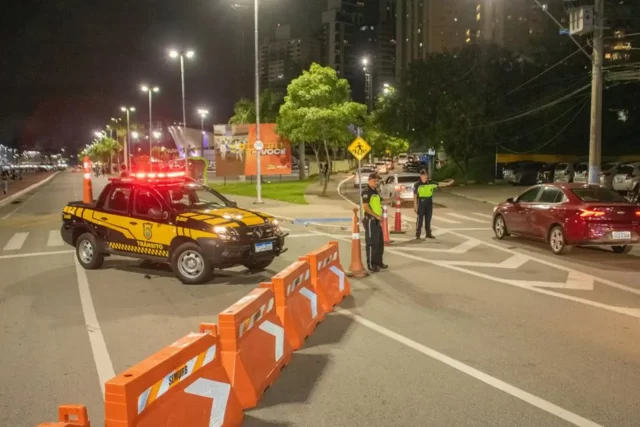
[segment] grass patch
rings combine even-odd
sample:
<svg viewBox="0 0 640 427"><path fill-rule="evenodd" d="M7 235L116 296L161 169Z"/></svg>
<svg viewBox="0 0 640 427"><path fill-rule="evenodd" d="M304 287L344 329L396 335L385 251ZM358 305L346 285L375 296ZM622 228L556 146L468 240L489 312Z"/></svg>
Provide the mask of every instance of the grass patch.
<svg viewBox="0 0 640 427"><path fill-rule="evenodd" d="M262 198L303 205L308 204L304 196L307 186L313 181L310 180L294 181L262 183ZM210 186L221 193L228 194L251 197L257 197L256 182L232 182L234 183L220 184L211 184Z"/></svg>

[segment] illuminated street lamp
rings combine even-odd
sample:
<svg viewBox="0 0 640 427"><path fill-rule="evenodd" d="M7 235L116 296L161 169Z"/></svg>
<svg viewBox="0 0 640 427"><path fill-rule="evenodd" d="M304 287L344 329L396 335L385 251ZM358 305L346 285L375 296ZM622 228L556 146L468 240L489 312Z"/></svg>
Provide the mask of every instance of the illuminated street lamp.
<svg viewBox="0 0 640 427"><path fill-rule="evenodd" d="M152 121L152 101L153 93L157 93L161 90L158 86L152 87L144 84L141 86L141 90L148 93L149 103L149 131L151 134L153 128ZM152 155L152 141L150 137L149 142L149 152L150 158Z"/></svg>
<svg viewBox="0 0 640 427"><path fill-rule="evenodd" d="M185 52L174 50L170 50L169 53L170 58L175 59L180 59L181 74L182 96L183 122L183 130L186 134L186 114L185 75L184 58L193 59L195 56L195 52L192 50L188 50ZM185 168L188 169L187 154L185 151Z"/></svg>
<svg viewBox="0 0 640 427"><path fill-rule="evenodd" d="M209 115L209 111L205 109L199 109L198 112L199 117L200 115L201 121L201 131L202 135L201 142L201 155L205 154L204 153L204 138L205 140L204 122L205 118Z"/></svg>
<svg viewBox="0 0 640 427"><path fill-rule="evenodd" d="M121 107L121 111L126 113L127 127L127 136L125 139L125 145L124 149L125 155L125 166L127 170L129 170L130 148L129 140L131 136L130 127L130 114L136 111L135 107L125 107Z"/></svg>

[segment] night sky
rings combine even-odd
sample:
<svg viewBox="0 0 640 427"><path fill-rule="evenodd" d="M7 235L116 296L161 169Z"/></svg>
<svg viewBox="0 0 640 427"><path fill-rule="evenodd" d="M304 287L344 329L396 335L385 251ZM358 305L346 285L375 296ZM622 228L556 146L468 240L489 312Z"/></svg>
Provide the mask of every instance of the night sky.
<svg viewBox="0 0 640 427"><path fill-rule="evenodd" d="M147 96L138 90L142 82L160 86L162 92L154 98L154 120L182 121L179 62L168 59L167 51L170 47L195 49L196 59L186 62L187 125L200 126L195 110L199 107L207 107L212 113L214 122L223 123L228 120L234 103L240 95L253 96L253 71L250 60L253 56L253 16L251 11L242 18L228 6L230 2L254 2L247 0L4 0L0 22L0 143L10 144L18 137L24 148L39 147L45 148L80 147L92 140L92 130L104 127L110 118L120 114L120 106L126 104L138 108L132 120L148 122ZM270 34L276 22L289 23L305 0L262 0L261 5L261 29ZM248 45L244 52L249 60L243 68L239 59L242 53L241 33L244 28Z"/></svg>

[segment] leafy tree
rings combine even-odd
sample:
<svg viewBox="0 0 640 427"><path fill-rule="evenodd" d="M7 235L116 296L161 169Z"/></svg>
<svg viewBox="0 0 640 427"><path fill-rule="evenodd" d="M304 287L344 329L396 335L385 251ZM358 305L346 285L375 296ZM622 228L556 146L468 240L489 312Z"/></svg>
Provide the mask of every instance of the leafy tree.
<svg viewBox="0 0 640 427"><path fill-rule="evenodd" d="M274 123L277 118L279 109L283 101L282 97L270 90L266 89L260 93L260 119L261 123ZM256 118L255 101L247 98L242 98L234 105L234 115L229 119L229 124L255 124Z"/></svg>
<svg viewBox="0 0 640 427"><path fill-rule="evenodd" d="M348 129L349 124L363 124L367 109L365 105L357 103L351 101L351 90L347 80L338 77L335 71L329 67L323 67L314 63L308 71L304 71L302 75L290 83L288 87L284 105L280 109L280 113L277 120L276 132L293 143L305 143L312 146L317 161L320 165L320 150L324 151L326 161L331 165L331 159L330 148L345 147L353 138ZM323 194L325 196L331 171L329 166L324 183Z"/></svg>
<svg viewBox="0 0 640 427"><path fill-rule="evenodd" d="M114 157L122 148L120 144L115 140L108 137L104 137L94 141L94 143L85 149L81 154L83 156L89 156L93 162L94 161L108 162L111 168L113 164Z"/></svg>
<svg viewBox="0 0 640 427"><path fill-rule="evenodd" d="M364 136L366 140L372 147L373 156L383 156L388 152L393 156L407 152L409 148L409 142L402 138L388 134L382 131L376 120L375 112L367 117Z"/></svg>

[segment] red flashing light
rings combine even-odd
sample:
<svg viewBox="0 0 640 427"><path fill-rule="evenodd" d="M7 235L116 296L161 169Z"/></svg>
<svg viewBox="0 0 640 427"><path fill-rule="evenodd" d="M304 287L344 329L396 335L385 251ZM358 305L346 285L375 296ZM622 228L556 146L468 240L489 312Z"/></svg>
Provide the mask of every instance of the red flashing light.
<svg viewBox="0 0 640 427"><path fill-rule="evenodd" d="M635 216L640 217L640 210L636 210L635 212Z"/></svg>
<svg viewBox="0 0 640 427"><path fill-rule="evenodd" d="M596 217L600 217L605 215L605 212L589 210L581 210L580 215L580 217L587 218Z"/></svg>
<svg viewBox="0 0 640 427"><path fill-rule="evenodd" d="M134 175L136 179L141 179L139 180L148 179L152 180L156 179L175 178L185 177L186 175L184 171L180 172L158 173L153 172L147 173L137 173Z"/></svg>

